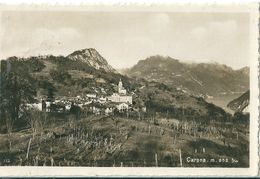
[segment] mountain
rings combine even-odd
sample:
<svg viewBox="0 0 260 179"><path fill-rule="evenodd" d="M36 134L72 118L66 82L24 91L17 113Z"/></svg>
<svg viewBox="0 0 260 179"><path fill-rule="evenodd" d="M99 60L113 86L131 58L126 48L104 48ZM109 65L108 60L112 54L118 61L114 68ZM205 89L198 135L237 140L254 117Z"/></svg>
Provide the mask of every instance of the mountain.
<svg viewBox="0 0 260 179"><path fill-rule="evenodd" d="M239 97L231 101L227 106L228 107L233 110L237 112L248 112L249 104L250 95L250 91L249 90L247 91Z"/></svg>
<svg viewBox="0 0 260 179"><path fill-rule="evenodd" d="M46 98L68 98L78 96L84 96L89 93L93 94L94 93L100 96L108 96L117 91L117 85L120 79L121 79L127 91L133 95L133 105L138 107L145 105L149 115L158 115L176 118L182 120L201 120L205 121L216 120L227 120L230 116L223 109L205 101L204 98L193 96L181 89L171 86L166 85L162 82L150 81L142 79L130 78L128 76L122 75L114 71L95 49L78 50L65 57L63 56L42 56L26 58L11 57L6 60L1 61L1 66L7 66L8 62L12 66L11 70L22 78L32 77L26 81L32 82L31 89L35 91L36 97L37 99ZM176 60L169 61L178 65L174 65L176 70L184 69L185 65L180 63ZM164 69L168 69L164 66L160 66ZM156 59L152 64L157 63Z"/></svg>
<svg viewBox="0 0 260 179"><path fill-rule="evenodd" d="M76 51L67 56L69 59L77 61L81 61L89 65L90 66L94 67L96 69L103 69L108 72L115 72L115 68L114 70L107 62L95 49L91 48L87 49L84 49Z"/></svg>
<svg viewBox="0 0 260 179"><path fill-rule="evenodd" d="M14 56L1 61L1 66L5 62L9 62L13 69L20 69L23 71L30 73L31 76L36 79L37 83L37 96L47 96L50 90L54 93L59 96L74 96L78 94L89 93L93 93L98 89L105 88L107 93L112 93L114 89L114 85L116 85L121 78L125 82L126 77L122 75L117 73L99 53L94 48L85 49L76 51L67 56L58 56L48 55L44 56L18 57ZM125 83L130 86L127 82Z"/></svg>
<svg viewBox="0 0 260 179"><path fill-rule="evenodd" d="M175 87L189 94L206 97L212 96L216 96L228 94L241 93L241 94L249 88L249 68L247 67L238 70L234 70L230 67L221 64L215 63L192 63L192 64L180 62L179 60L168 57L158 55L156 56L152 56L144 60L140 60L137 64L127 71L127 75L131 77L139 78L143 78L149 81L153 81L162 82L170 86Z"/></svg>

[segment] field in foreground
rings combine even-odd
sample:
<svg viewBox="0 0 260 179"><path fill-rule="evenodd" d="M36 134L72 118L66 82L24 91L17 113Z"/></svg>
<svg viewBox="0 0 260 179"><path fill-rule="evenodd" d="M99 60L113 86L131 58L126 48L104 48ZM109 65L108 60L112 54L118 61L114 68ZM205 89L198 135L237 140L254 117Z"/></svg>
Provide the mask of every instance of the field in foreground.
<svg viewBox="0 0 260 179"><path fill-rule="evenodd" d="M0 166L12 165L33 166L66 166L117 167L218 167L248 167L249 163L249 137L248 126L236 125L229 123L213 123L206 125L194 122L181 122L175 119L162 119L142 121L119 117L105 116L90 116L82 118L78 121L72 118L62 116L57 118L42 130L33 136L30 128L21 130L14 132L9 136L8 134L0 134Z"/></svg>

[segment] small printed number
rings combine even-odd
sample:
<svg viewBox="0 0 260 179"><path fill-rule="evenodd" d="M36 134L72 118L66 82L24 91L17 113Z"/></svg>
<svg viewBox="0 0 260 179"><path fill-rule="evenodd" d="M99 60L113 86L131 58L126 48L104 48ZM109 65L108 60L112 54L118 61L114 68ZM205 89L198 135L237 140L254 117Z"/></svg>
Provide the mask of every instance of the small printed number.
<svg viewBox="0 0 260 179"><path fill-rule="evenodd" d="M228 161L228 159L226 158L221 158L220 160L219 158L219 163L227 163Z"/></svg>

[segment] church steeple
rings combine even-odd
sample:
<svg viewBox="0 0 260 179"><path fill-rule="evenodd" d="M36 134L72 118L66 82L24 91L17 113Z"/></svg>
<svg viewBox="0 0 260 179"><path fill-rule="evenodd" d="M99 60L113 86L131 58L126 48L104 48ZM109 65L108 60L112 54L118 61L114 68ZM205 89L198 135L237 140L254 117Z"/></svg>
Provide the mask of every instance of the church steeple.
<svg viewBox="0 0 260 179"><path fill-rule="evenodd" d="M118 86L118 93L121 94L126 94L126 91L123 86L122 80L120 79Z"/></svg>
<svg viewBox="0 0 260 179"><path fill-rule="evenodd" d="M118 93L121 93L121 91L123 87L123 85L121 79L120 80L118 84Z"/></svg>

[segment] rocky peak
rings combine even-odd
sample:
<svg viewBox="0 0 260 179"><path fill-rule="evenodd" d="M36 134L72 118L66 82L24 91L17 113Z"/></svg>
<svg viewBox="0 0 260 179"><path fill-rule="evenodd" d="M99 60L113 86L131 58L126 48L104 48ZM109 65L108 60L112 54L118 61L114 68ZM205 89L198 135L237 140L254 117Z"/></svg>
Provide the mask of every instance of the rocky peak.
<svg viewBox="0 0 260 179"><path fill-rule="evenodd" d="M108 72L115 72L115 71L101 55L100 55L96 49L90 48L86 48L88 49L84 49L76 51L67 56L69 59L77 61L78 60L84 62L93 67L97 69L103 69Z"/></svg>
<svg viewBox="0 0 260 179"><path fill-rule="evenodd" d="M231 101L227 106L228 107L233 110L237 112L247 112L246 110L248 109L250 96L250 92L249 90L247 91L239 97Z"/></svg>

